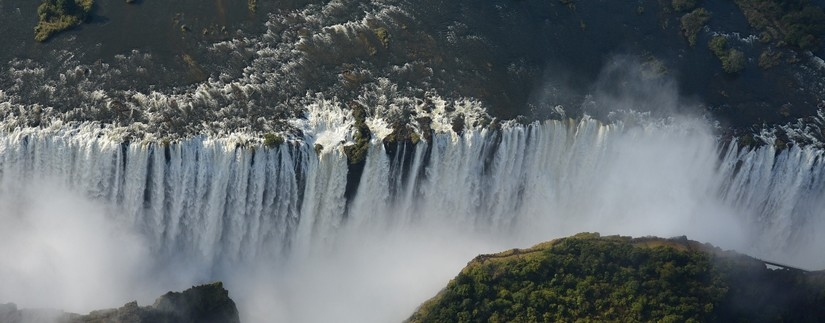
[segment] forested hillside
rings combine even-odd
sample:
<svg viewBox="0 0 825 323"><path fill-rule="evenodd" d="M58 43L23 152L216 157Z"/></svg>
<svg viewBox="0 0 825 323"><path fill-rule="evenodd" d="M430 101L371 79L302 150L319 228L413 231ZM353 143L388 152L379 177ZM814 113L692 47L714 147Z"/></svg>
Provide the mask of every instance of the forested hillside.
<svg viewBox="0 0 825 323"><path fill-rule="evenodd" d="M713 321L736 322L821 322L825 317L825 275L821 272L808 272L796 269L768 269L763 261L682 238L678 239L612 237L601 237L597 234L580 234L575 236L544 243L525 250L516 249L493 255L478 256L434 298L422 305L408 321L413 322L560 322L573 321L596 322L706 322Z"/></svg>

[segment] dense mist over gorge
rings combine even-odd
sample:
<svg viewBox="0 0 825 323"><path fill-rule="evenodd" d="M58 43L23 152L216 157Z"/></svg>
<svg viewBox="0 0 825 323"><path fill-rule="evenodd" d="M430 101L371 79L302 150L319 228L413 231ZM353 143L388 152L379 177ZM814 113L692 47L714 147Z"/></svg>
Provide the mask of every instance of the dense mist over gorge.
<svg viewBox="0 0 825 323"><path fill-rule="evenodd" d="M139 235L128 223L115 218L117 212L108 212L105 205L57 182L40 177L28 179L13 186L4 186L0 200L0 223L0 249L3 255L0 259L0 282L4 287L0 293L0 302L14 302L30 307L44 307L88 311L120 304L131 298L151 296L142 293L157 291L144 289L150 281L151 257L145 237ZM151 283L157 288L161 286Z"/></svg>
<svg viewBox="0 0 825 323"><path fill-rule="evenodd" d="M607 234L685 236L770 259L813 268L822 267L818 240L822 229L820 202L809 197L821 194L824 180L817 166L821 151L794 147L777 154L771 145L750 152L732 144L722 149L705 122L684 116L657 120L635 114L637 119L605 124L589 119L505 125L500 132L484 129L435 134L431 143L419 142L409 158L388 155L378 139L372 141L359 187L348 207L344 196L347 162L339 147L316 152L310 143L287 143L275 148L245 148L226 141L198 138L172 145L123 145L83 133L39 130L6 135L1 142L4 202L3 251L3 277L8 281L1 297L25 306L59 307L72 311L120 305L131 299L145 297L211 280L224 280L246 321L267 321L273 318L294 322L313 322L330 320L383 322L403 319L424 299L432 295L476 254L526 245L582 231L597 231ZM408 175L399 177L400 160L409 160ZM57 185L38 185L42 173ZM799 172L796 177L784 175L785 169ZM340 132L331 126L327 135Z"/></svg>

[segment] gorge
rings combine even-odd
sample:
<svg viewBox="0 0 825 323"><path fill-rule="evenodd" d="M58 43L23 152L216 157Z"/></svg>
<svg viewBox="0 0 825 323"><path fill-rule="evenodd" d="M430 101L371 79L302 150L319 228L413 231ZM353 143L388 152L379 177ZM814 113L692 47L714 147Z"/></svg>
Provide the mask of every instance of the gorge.
<svg viewBox="0 0 825 323"><path fill-rule="evenodd" d="M423 141L389 154L380 139L372 140L356 193L346 199L348 164L340 146L326 144L346 139L328 137L347 133L349 114L329 107L305 121L324 131L306 134L316 142L289 141L272 148L239 144L241 140L198 138L167 144L125 143L107 138L98 127L17 130L2 137L0 165L4 208L17 211L3 217L3 252L15 256L3 260L4 297L45 306L43 295L21 291L33 286L49 287L61 306L85 308L78 290L97 291L107 284L116 299L132 287L155 295L162 284L187 284L192 279L223 279L236 294L242 316L261 312L259 319L281 315L287 321L319 321L332 317L378 321L399 320L441 285L467 259L481 251L520 246L589 229L610 233L670 236L685 235L764 258L813 269L822 267L819 245L823 230L821 196L825 183L821 170L822 150L810 147L742 147L718 142L705 123L692 118L646 119L608 124L590 119L548 121L526 125L506 123L499 130L469 129L462 133L434 133L431 142ZM275 299L282 314L248 308L258 301ZM63 268L76 283L66 284L63 276L49 276L50 269L79 261L83 264ZM419 297L396 299L397 292L418 286ZM391 300L392 306L372 317L374 303ZM315 302L340 305L322 313L311 311ZM400 276L411 285L378 288ZM316 152L314 142L326 143Z"/></svg>

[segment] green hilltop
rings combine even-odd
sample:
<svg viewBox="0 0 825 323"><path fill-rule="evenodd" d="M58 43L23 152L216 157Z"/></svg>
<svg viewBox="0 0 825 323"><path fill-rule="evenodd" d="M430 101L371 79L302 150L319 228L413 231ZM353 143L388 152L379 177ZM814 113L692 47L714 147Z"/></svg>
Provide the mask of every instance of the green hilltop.
<svg viewBox="0 0 825 323"><path fill-rule="evenodd" d="M825 322L825 272L806 272L795 268L769 269L763 261L683 238L665 239L657 238L601 237L597 234L581 234L544 243L522 250L516 249L492 255L482 255L475 258L437 296L426 302L409 318L408 322L718 322Z"/></svg>

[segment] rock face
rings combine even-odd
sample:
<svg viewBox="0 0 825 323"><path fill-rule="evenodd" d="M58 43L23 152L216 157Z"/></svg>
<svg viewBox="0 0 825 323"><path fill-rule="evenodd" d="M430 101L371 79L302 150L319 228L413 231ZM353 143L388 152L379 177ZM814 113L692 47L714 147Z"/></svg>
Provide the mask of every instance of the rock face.
<svg viewBox="0 0 825 323"><path fill-rule="evenodd" d="M135 302L130 302L119 308L94 311L86 315L81 315L48 310L18 310L15 304L0 304L0 322L5 323L147 323L240 323L239 315L235 304L220 281L211 284L196 286L182 292L169 292L158 298L152 306L141 307Z"/></svg>
<svg viewBox="0 0 825 323"><path fill-rule="evenodd" d="M174 322L233 323L240 323L238 311L234 302L229 298L227 290L223 288L222 283L216 281L216 283L194 287L181 293L174 292L170 292L158 298L152 307L153 310L164 313L171 313L174 317L179 318Z"/></svg>
<svg viewBox="0 0 825 323"><path fill-rule="evenodd" d="M601 237L597 234L580 234L573 237L546 242L525 250L516 249L492 255L479 255L434 298L426 302L409 318L409 322L551 322L559 321L626 322L662 321L669 322L824 322L825 316L825 272L811 272L790 267L773 266L771 270L764 261L682 238L668 239L655 238Z"/></svg>
<svg viewBox="0 0 825 323"><path fill-rule="evenodd" d="M0 304L0 322L16 322L20 321L20 314L15 304L10 303L8 304Z"/></svg>

